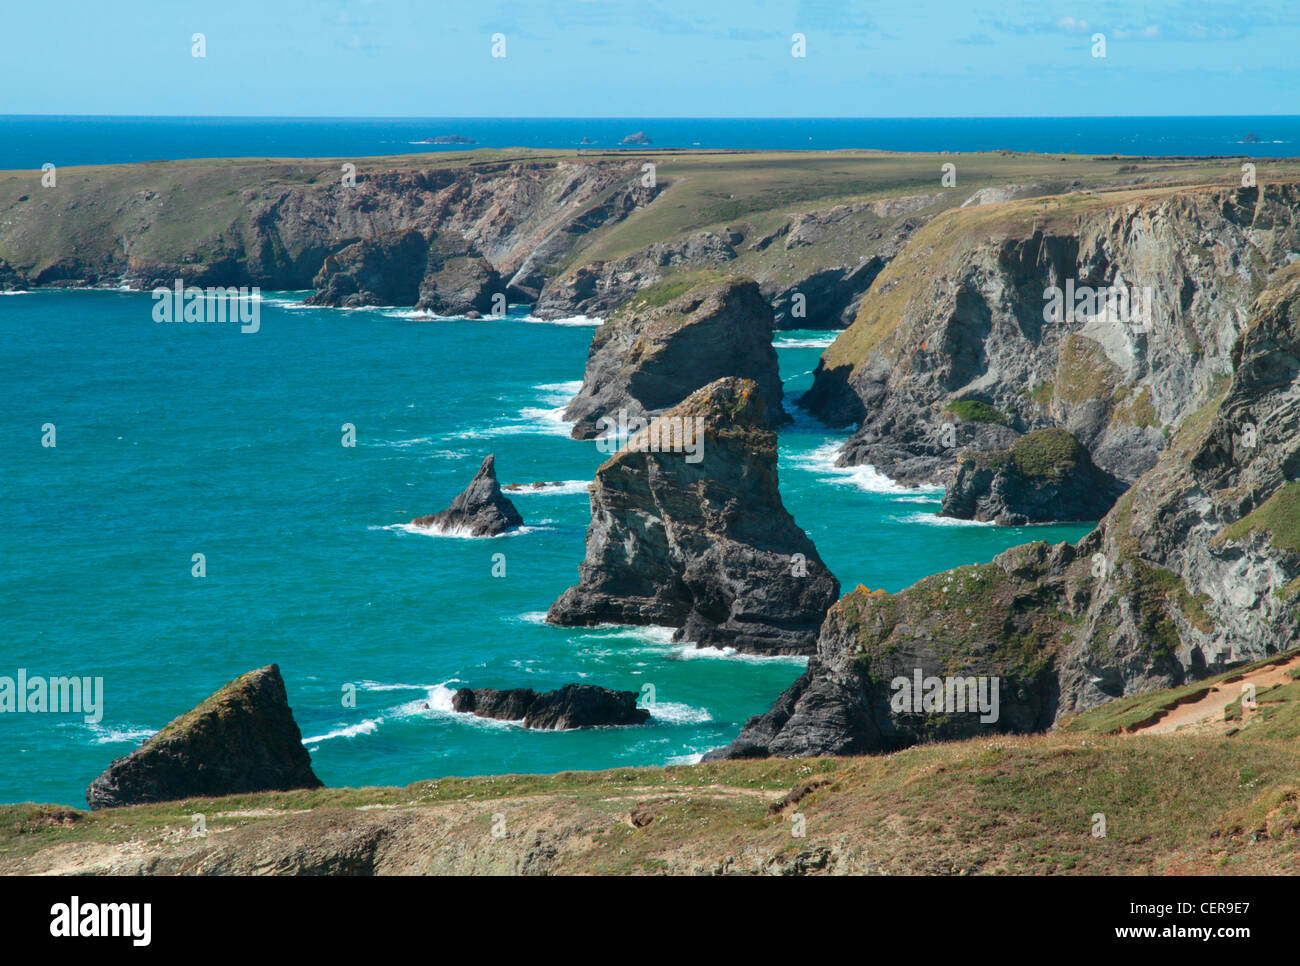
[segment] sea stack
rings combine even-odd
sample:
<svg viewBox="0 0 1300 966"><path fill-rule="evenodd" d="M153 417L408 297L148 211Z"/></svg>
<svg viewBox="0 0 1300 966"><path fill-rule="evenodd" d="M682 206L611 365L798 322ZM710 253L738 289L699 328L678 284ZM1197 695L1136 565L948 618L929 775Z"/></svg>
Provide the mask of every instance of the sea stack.
<svg viewBox="0 0 1300 966"><path fill-rule="evenodd" d="M766 654L811 654L825 613L838 596L838 582L821 561L811 541L783 506L778 489L776 435L767 425L762 394L752 380L725 377L710 384L655 419L600 468L590 489L592 516L577 585L566 591L552 606L546 620L560 625L587 626L605 623L672 626L676 640ZM689 444L673 451L677 438Z"/></svg>
<svg viewBox="0 0 1300 966"><path fill-rule="evenodd" d="M483 461L477 473L466 489L456 497L448 508L437 513L416 518L410 522L415 526L445 531L464 532L471 536L494 536L523 525L523 519L509 499L504 496L495 473L494 454L489 454Z"/></svg>
<svg viewBox="0 0 1300 966"><path fill-rule="evenodd" d="M573 438L592 439L603 435L625 414L627 420L653 415L681 402L694 391L718 379L731 376L753 380L763 400L764 420L774 427L790 421L782 406L783 393L776 353L772 346L773 310L754 281L741 278L717 279L707 274L694 282L672 277L642 291L598 328L591 343L582 388L566 408L565 419L574 422Z"/></svg>
<svg viewBox="0 0 1300 966"><path fill-rule="evenodd" d="M266 791L321 788L323 784L314 773L298 727L291 712L278 666L273 664L248 673L226 685L188 713L178 717L130 754L113 762L87 789L86 800L92 809L201 797L211 797Z"/></svg>

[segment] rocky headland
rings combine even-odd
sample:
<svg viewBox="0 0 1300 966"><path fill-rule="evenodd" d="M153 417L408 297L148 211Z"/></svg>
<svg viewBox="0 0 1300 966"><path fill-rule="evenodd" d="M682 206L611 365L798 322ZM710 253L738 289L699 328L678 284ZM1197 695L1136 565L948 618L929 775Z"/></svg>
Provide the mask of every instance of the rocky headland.
<svg viewBox="0 0 1300 966"><path fill-rule="evenodd" d="M922 227L878 276L852 324L825 353L802 404L831 425L860 424L841 454L843 465L869 464L901 483L952 483L960 450L1006 450L1016 435L1053 426L1072 433L1099 468L1128 484L1153 467L1174 428L1207 401L1216 383L1231 374L1233 345L1247 324L1251 303L1270 277L1300 250L1300 187L1287 183L1245 188L1215 187L1098 192L981 205L945 212ZM1077 294L1075 304L1052 306L1052 291ZM1123 292L1124 300L1086 299L1087 292Z"/></svg>
<svg viewBox="0 0 1300 966"><path fill-rule="evenodd" d="M1155 464L1124 493L1095 530L1076 545L1026 544L999 555L992 563L936 574L895 595L857 588L831 608L806 673L763 715L751 719L731 746L713 753L714 758L879 752L926 740L994 732L1043 730L1062 718L1128 695L1176 686L1245 661L1269 657L1294 646L1300 634L1300 368L1300 265L1278 271L1248 313L1248 321L1230 353L1232 376L1200 409L1184 418ZM950 708L897 711L895 681L919 673L926 678L980 677L998 680L1001 714L993 721Z"/></svg>
<svg viewBox="0 0 1300 966"><path fill-rule="evenodd" d="M750 380L726 378L713 382L662 414L599 468L590 490L592 517L578 583L552 604L546 620L556 624L586 626L609 623L676 627L675 639L757 653L811 654L824 613L838 595L839 586L810 541L783 506L778 489L776 435L768 426L761 389ZM685 453L651 449L673 424L700 428L700 461L689 462Z"/></svg>

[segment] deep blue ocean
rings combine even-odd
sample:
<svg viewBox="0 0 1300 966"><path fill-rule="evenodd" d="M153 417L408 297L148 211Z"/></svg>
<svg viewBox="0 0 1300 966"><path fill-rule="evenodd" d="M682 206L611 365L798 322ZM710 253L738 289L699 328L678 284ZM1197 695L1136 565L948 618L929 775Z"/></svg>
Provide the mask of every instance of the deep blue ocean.
<svg viewBox="0 0 1300 966"><path fill-rule="evenodd" d="M1300 116L887 119L537 119L463 118L393 119L0 116L0 169L39 169L47 161L61 166L202 157L358 157L461 150L475 147L569 149L588 146L594 149L616 148L626 136L642 131L656 148L821 150L862 149L933 152L999 150L1089 154L1291 157L1300 155ZM468 145L427 145L413 142L454 135L474 140Z"/></svg>
<svg viewBox="0 0 1300 966"><path fill-rule="evenodd" d="M252 668L278 662L317 773L329 785L401 784L448 775L538 772L685 761L729 740L801 672L801 660L748 657L670 643L663 629L559 629L540 622L547 607L575 578L590 512L584 487L603 458L593 443L569 440L559 412L581 379L592 326L532 321L520 306L507 319L416 321L399 311L302 308L302 293L264 293L260 331L242 334L234 324L157 324L148 293L48 290L0 297L0 487L0 674L103 676L104 720L88 725L78 715L0 714L0 801L36 800L81 805L85 787L108 763L231 679ZM782 497L843 585L897 590L932 572L989 558L1028 539L1078 539L1087 525L1008 529L936 519L939 491L901 491L867 468L835 469L834 451L847 435L804 417L780 437ZM642 727L544 734L450 712L450 692L459 685L547 689L576 681L632 690L655 685L653 723ZM502 483L561 482L560 488L515 497L527 528L495 539L462 539L409 531L408 520L441 509L465 486L486 453L495 453ZM830 332L787 332L775 337L788 391L804 390ZM205 554L207 577L191 576L193 554ZM341 445L344 423L356 426L356 447ZM56 447L40 445L45 423L55 425ZM504 554L506 576L491 575L495 554ZM356 708L342 704L347 685L356 686Z"/></svg>

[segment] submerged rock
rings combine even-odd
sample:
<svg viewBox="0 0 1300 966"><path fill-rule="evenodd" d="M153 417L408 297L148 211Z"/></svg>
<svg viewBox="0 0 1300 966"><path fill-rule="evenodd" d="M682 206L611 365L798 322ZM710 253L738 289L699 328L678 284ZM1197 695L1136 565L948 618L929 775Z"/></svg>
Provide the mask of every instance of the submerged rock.
<svg viewBox="0 0 1300 966"><path fill-rule="evenodd" d="M776 353L772 346L772 310L752 280L736 278L717 280L706 278L679 295L672 295L680 281L673 279L642 293L598 328L592 340L582 387L565 411L565 418L575 423L572 434L577 439L593 439L607 432L611 422L645 417L680 403L694 391L720 378L731 376L754 380L762 398L766 422L774 426L790 421L782 406L783 392Z"/></svg>
<svg viewBox="0 0 1300 966"><path fill-rule="evenodd" d="M526 728L545 730L565 730L588 727L642 724L650 718L650 711L636 707L637 692L617 691L593 685L568 684L554 691L539 693L531 689L460 689L453 695L453 707L455 711L482 717L523 722Z"/></svg>
<svg viewBox="0 0 1300 966"><path fill-rule="evenodd" d="M494 536L523 524L523 519L509 499L504 496L495 473L494 454L489 454L483 461L477 473L465 490L456 497L448 508L437 513L416 518L410 522L413 526L448 531L465 530L470 536Z"/></svg>
<svg viewBox="0 0 1300 966"><path fill-rule="evenodd" d="M87 789L86 800L92 809L201 797L212 797L264 791L320 788L323 784L312 770L310 756L302 743L302 736L292 714L278 666L273 664L248 673L223 687L187 714L179 716L130 754L113 762Z"/></svg>
<svg viewBox="0 0 1300 966"><path fill-rule="evenodd" d="M711 383L662 415L601 466L590 489L592 515L578 585L567 590L551 607L546 620L562 625L587 626L603 623L670 626L676 628L675 639L757 653L810 654L826 611L838 594L838 582L825 566L809 538L782 505L778 487L776 434L767 427L759 387L750 380L727 378ZM695 443L693 453L667 451L663 443L679 432Z"/></svg>
<svg viewBox="0 0 1300 966"><path fill-rule="evenodd" d="M1056 521L1084 521L1101 519L1127 487L1124 483L1094 465L1086 449L1064 429L1044 429L1027 432L1007 450L962 453L954 482L945 493L939 515L1015 526Z"/></svg>

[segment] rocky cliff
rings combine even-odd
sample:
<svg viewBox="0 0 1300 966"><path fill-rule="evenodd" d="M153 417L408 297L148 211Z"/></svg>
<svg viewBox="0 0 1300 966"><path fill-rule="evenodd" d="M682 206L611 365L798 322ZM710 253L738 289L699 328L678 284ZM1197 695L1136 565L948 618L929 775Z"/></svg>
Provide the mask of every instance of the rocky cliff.
<svg viewBox="0 0 1300 966"><path fill-rule="evenodd" d="M752 379L762 398L765 417L772 426L790 421L782 406L783 392L776 353L772 346L772 311L751 279L686 276L642 293L598 328L590 344L582 388L565 410L565 418L574 422L573 438L593 439L609 431L608 420L642 418L679 403L694 391L725 376Z"/></svg>
<svg viewBox="0 0 1300 966"><path fill-rule="evenodd" d="M951 482L961 449L1006 449L1008 436L1044 427L1063 427L1079 440L1099 467L1128 483L1152 467L1166 444L1166 432L1196 410L1231 369L1231 350L1247 322L1250 305L1272 272L1300 254L1300 187L1290 182L1247 188L1172 188L1076 193L1058 197L981 205L943 213L919 230L877 277L852 326L825 352L803 404L830 424L861 423L841 455L845 464L869 463L901 482Z"/></svg>
<svg viewBox="0 0 1300 966"><path fill-rule="evenodd" d="M811 542L783 506L778 489L776 435L767 426L762 395L753 381L726 377L706 386L663 414L600 467L590 490L592 517L578 583L553 603L546 620L563 625L627 624L672 626L676 639L761 653L811 653L824 614L838 594L838 583L826 568ZM698 461L660 444L684 433L697 445Z"/></svg>
<svg viewBox="0 0 1300 966"><path fill-rule="evenodd" d="M842 599L829 613L807 672L764 714L749 721L736 741L715 758L881 751L924 740L998 731L1042 730L1060 717L1129 694L1172 685L1292 647L1300 635L1300 379L1300 265L1279 271L1253 305L1248 326L1230 351L1231 381L1198 411L1185 417L1157 462L1122 496L1095 531L1075 546L1037 543L1011 549L988 564L930 576L896 595L859 588ZM898 711L896 679L998 678L1001 714L993 722L951 706Z"/></svg>
<svg viewBox="0 0 1300 966"><path fill-rule="evenodd" d="M260 286L271 289L308 289L327 259L362 241L414 230L470 245L501 277L513 301L534 301L548 272L589 232L619 221L654 199L659 189L641 185L639 164L634 158L528 158L496 160L462 156L357 162L352 183L339 162L186 161L60 171L59 187L42 194L4 185L0 205L6 219L0 249L5 272L24 288L60 283L127 284L146 289L181 278L195 284ZM383 246L370 251L351 250L342 261L367 265L376 282L384 273ZM408 298L410 286L401 269L410 253L398 248L393 280Z"/></svg>
<svg viewBox="0 0 1300 966"><path fill-rule="evenodd" d="M86 799L92 809L201 797L264 791L320 788L323 784L312 771L310 758L288 704L284 683L276 664L247 673L222 688L191 711L173 720L132 753L116 760L87 788Z"/></svg>

